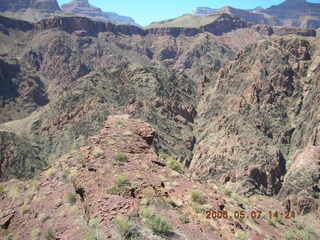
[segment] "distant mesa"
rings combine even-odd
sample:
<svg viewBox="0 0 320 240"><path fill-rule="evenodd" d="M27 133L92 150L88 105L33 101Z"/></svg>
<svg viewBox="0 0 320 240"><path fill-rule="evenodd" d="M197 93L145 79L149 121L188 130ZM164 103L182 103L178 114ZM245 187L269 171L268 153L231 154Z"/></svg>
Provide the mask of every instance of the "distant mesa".
<svg viewBox="0 0 320 240"><path fill-rule="evenodd" d="M61 7L64 12L80 15L91 18L95 20L101 21L110 22L117 24L125 24L134 25L138 26L138 25L132 18L125 16L118 15L117 13L111 12L105 12L101 10L101 9L90 4L88 0L74 0L69 3L65 4L64 3Z"/></svg>

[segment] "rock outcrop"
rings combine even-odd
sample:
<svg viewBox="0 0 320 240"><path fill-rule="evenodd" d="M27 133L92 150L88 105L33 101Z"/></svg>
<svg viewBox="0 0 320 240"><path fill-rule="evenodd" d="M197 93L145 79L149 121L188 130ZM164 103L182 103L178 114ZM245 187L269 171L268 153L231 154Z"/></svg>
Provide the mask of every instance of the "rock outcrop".
<svg viewBox="0 0 320 240"><path fill-rule="evenodd" d="M61 7L62 10L66 12L91 18L98 21L112 22L118 24L124 24L137 25L133 19L129 17L125 16L121 16L115 13L111 12L104 12L99 8L95 7L90 4L88 0L72 0L70 3L64 4Z"/></svg>

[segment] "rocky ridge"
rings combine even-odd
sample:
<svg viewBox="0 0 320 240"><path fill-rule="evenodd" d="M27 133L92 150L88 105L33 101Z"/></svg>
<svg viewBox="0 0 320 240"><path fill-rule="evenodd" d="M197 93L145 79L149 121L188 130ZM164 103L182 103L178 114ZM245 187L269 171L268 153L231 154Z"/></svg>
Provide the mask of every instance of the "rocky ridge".
<svg viewBox="0 0 320 240"><path fill-rule="evenodd" d="M169 237L173 239L231 239L244 235L253 239L270 238L283 238L289 229L299 236L299 230L303 229L308 236L316 237L319 233L309 228L317 229L317 224L311 224L308 228L301 223L306 218L300 218L296 224L290 219L281 218L280 223L269 224L266 214L270 205L282 212L286 210L275 200L260 198L244 199L234 193L229 193L211 183L205 183L191 178L188 170L182 168L173 170L169 168L168 161L164 156L159 157L151 147L152 143L156 140L157 134L150 125L138 119L131 118L127 115L115 115L108 118L98 135L89 138L88 145L75 150L58 159L54 164L35 179L27 182L13 181L1 183L0 202L1 209L0 216L0 237L9 237L17 239L24 239L30 237L43 239L47 236L54 238L75 240L84 238L120 239L127 234L144 239L165 239ZM254 211L264 213L258 219L237 219L232 215L240 206L249 214ZM227 211L233 218L210 219L206 218L210 209ZM169 224L170 228L157 228L149 223L152 213L161 217L162 224ZM121 221L130 224L130 228L121 231ZM200 192L200 199L192 198L192 192ZM291 211L299 211L303 209L291 207ZM314 216L309 216L309 220L313 220ZM120 153L124 160L119 160ZM33 226L25 229L24 225Z"/></svg>
<svg viewBox="0 0 320 240"><path fill-rule="evenodd" d="M115 13L111 12L104 12L99 8L95 7L90 4L88 0L74 0L69 3L65 4L64 3L61 7L62 11L73 14L80 15L91 18L98 21L112 22L118 24L124 24L137 25L133 19L129 17L123 16L121 16Z"/></svg>
<svg viewBox="0 0 320 240"><path fill-rule="evenodd" d="M278 5L272 6L266 9L261 8L250 10L245 10L233 8L228 6L220 9L202 8L195 9L194 12L195 15L208 15L220 13L226 13L235 15L247 21L257 24L265 24L277 26L286 26L316 29L320 27L320 4L314 3L310 3L305 0L287 0Z"/></svg>

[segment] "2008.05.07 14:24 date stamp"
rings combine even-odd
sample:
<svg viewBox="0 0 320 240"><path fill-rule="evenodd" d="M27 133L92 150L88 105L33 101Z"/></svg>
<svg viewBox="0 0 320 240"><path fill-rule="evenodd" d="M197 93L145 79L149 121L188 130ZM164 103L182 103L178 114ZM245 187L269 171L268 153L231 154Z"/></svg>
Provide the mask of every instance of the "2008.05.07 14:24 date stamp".
<svg viewBox="0 0 320 240"><path fill-rule="evenodd" d="M276 218L294 219L296 215L295 212L291 211L269 211L264 213L264 212L256 210L248 211L233 211L235 212L222 211L208 210L210 211L206 211L206 218L209 219L250 219L248 218L255 219L259 219L265 216L269 217L269 219Z"/></svg>

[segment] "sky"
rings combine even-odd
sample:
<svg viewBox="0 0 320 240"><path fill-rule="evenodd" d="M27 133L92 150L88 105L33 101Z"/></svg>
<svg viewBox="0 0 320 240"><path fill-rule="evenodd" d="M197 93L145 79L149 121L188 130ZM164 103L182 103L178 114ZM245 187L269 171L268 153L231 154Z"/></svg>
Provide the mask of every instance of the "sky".
<svg viewBox="0 0 320 240"><path fill-rule="evenodd" d="M220 8L226 6L230 6L243 9L252 9L256 7L262 7L266 8L283 2L283 0L157 0L159 1L150 0L89 0L90 4L100 8L104 11L111 12L115 12L121 15L132 17L137 23L143 26L147 26L152 22L174 18L187 13L191 13L194 8L201 7ZM60 5L72 1L70 0L58 0ZM309 2L320 3L320 0L309 0Z"/></svg>

